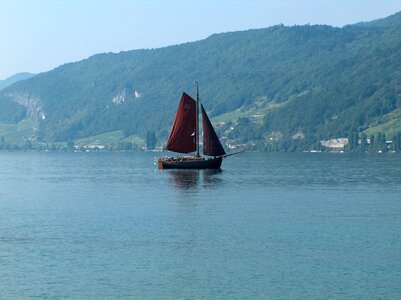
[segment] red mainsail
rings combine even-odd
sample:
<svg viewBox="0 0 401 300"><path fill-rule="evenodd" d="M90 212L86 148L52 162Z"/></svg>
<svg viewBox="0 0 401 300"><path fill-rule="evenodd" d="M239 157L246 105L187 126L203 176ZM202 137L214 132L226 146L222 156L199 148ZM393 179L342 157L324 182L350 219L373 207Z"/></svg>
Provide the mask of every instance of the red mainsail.
<svg viewBox="0 0 401 300"><path fill-rule="evenodd" d="M196 115L196 101L191 97L184 92L180 101L175 118L170 134L167 144L166 149L175 152L184 153L188 153L196 151L195 137Z"/></svg>
<svg viewBox="0 0 401 300"><path fill-rule="evenodd" d="M203 134L203 153L204 155L213 156L221 156L226 154L223 147L220 142L218 137L202 105L201 106L202 112Z"/></svg>

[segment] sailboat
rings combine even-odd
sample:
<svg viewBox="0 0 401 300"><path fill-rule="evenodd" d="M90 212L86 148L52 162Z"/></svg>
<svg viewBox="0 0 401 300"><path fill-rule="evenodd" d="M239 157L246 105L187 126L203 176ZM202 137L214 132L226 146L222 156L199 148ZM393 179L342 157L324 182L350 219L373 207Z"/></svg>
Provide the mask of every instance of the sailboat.
<svg viewBox="0 0 401 300"><path fill-rule="evenodd" d="M223 158L227 156L225 151L216 133L202 104L200 104L199 93L199 89L196 82L196 100L184 92L181 98L165 150L186 154L196 152L191 156L165 157L158 159L158 169L220 169ZM200 156L199 137L199 107L202 115L203 139L203 154L206 156Z"/></svg>

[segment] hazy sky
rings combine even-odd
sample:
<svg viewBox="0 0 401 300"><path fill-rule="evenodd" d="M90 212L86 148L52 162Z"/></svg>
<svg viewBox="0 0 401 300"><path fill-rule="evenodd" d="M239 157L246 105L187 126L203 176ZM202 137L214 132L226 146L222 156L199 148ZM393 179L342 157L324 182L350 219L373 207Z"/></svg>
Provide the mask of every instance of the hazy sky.
<svg viewBox="0 0 401 300"><path fill-rule="evenodd" d="M401 0L219 0L46 0L0 0L0 79L4 79L18 72L31 72L36 73L50 70L63 63L80 60L100 52L116 52L142 48L155 48L203 39L214 33L266 27L282 23L286 25L303 24L327 24L338 26L385 17L401 10Z"/></svg>

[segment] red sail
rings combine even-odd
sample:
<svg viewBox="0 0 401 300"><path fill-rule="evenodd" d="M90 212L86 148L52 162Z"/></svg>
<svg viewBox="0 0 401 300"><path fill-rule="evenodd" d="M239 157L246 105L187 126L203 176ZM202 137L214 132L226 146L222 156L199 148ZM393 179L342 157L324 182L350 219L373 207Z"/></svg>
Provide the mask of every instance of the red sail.
<svg viewBox="0 0 401 300"><path fill-rule="evenodd" d="M201 107L202 111L203 134L203 153L204 155L213 156L219 156L227 154L224 150L223 146L222 146L216 133L202 105Z"/></svg>
<svg viewBox="0 0 401 300"><path fill-rule="evenodd" d="M178 107L176 115L170 134L167 144L166 149L172 151L182 153L188 153L196 151L195 136L196 110L196 101L191 97L184 92Z"/></svg>

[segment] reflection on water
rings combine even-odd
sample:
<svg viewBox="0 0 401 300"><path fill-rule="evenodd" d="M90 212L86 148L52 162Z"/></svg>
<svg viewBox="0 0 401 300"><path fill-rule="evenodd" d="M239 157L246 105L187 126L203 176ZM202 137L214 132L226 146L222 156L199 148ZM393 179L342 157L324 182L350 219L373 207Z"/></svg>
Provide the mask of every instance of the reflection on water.
<svg viewBox="0 0 401 300"><path fill-rule="evenodd" d="M212 187L221 183L222 183L221 173L224 172L220 169L216 170L177 170L174 169L170 170L165 170L168 174L169 178L175 187L184 190L190 190L196 188L201 184L205 187Z"/></svg>
<svg viewBox="0 0 401 300"><path fill-rule="evenodd" d="M212 170L203 170L203 184L205 187L209 187L213 188L220 185L223 182L222 177L222 173L223 173L222 169L219 169L215 170L211 169Z"/></svg>
<svg viewBox="0 0 401 300"><path fill-rule="evenodd" d="M197 186L199 181L200 174L200 170L166 170L174 186L184 190L188 190L193 188Z"/></svg>

